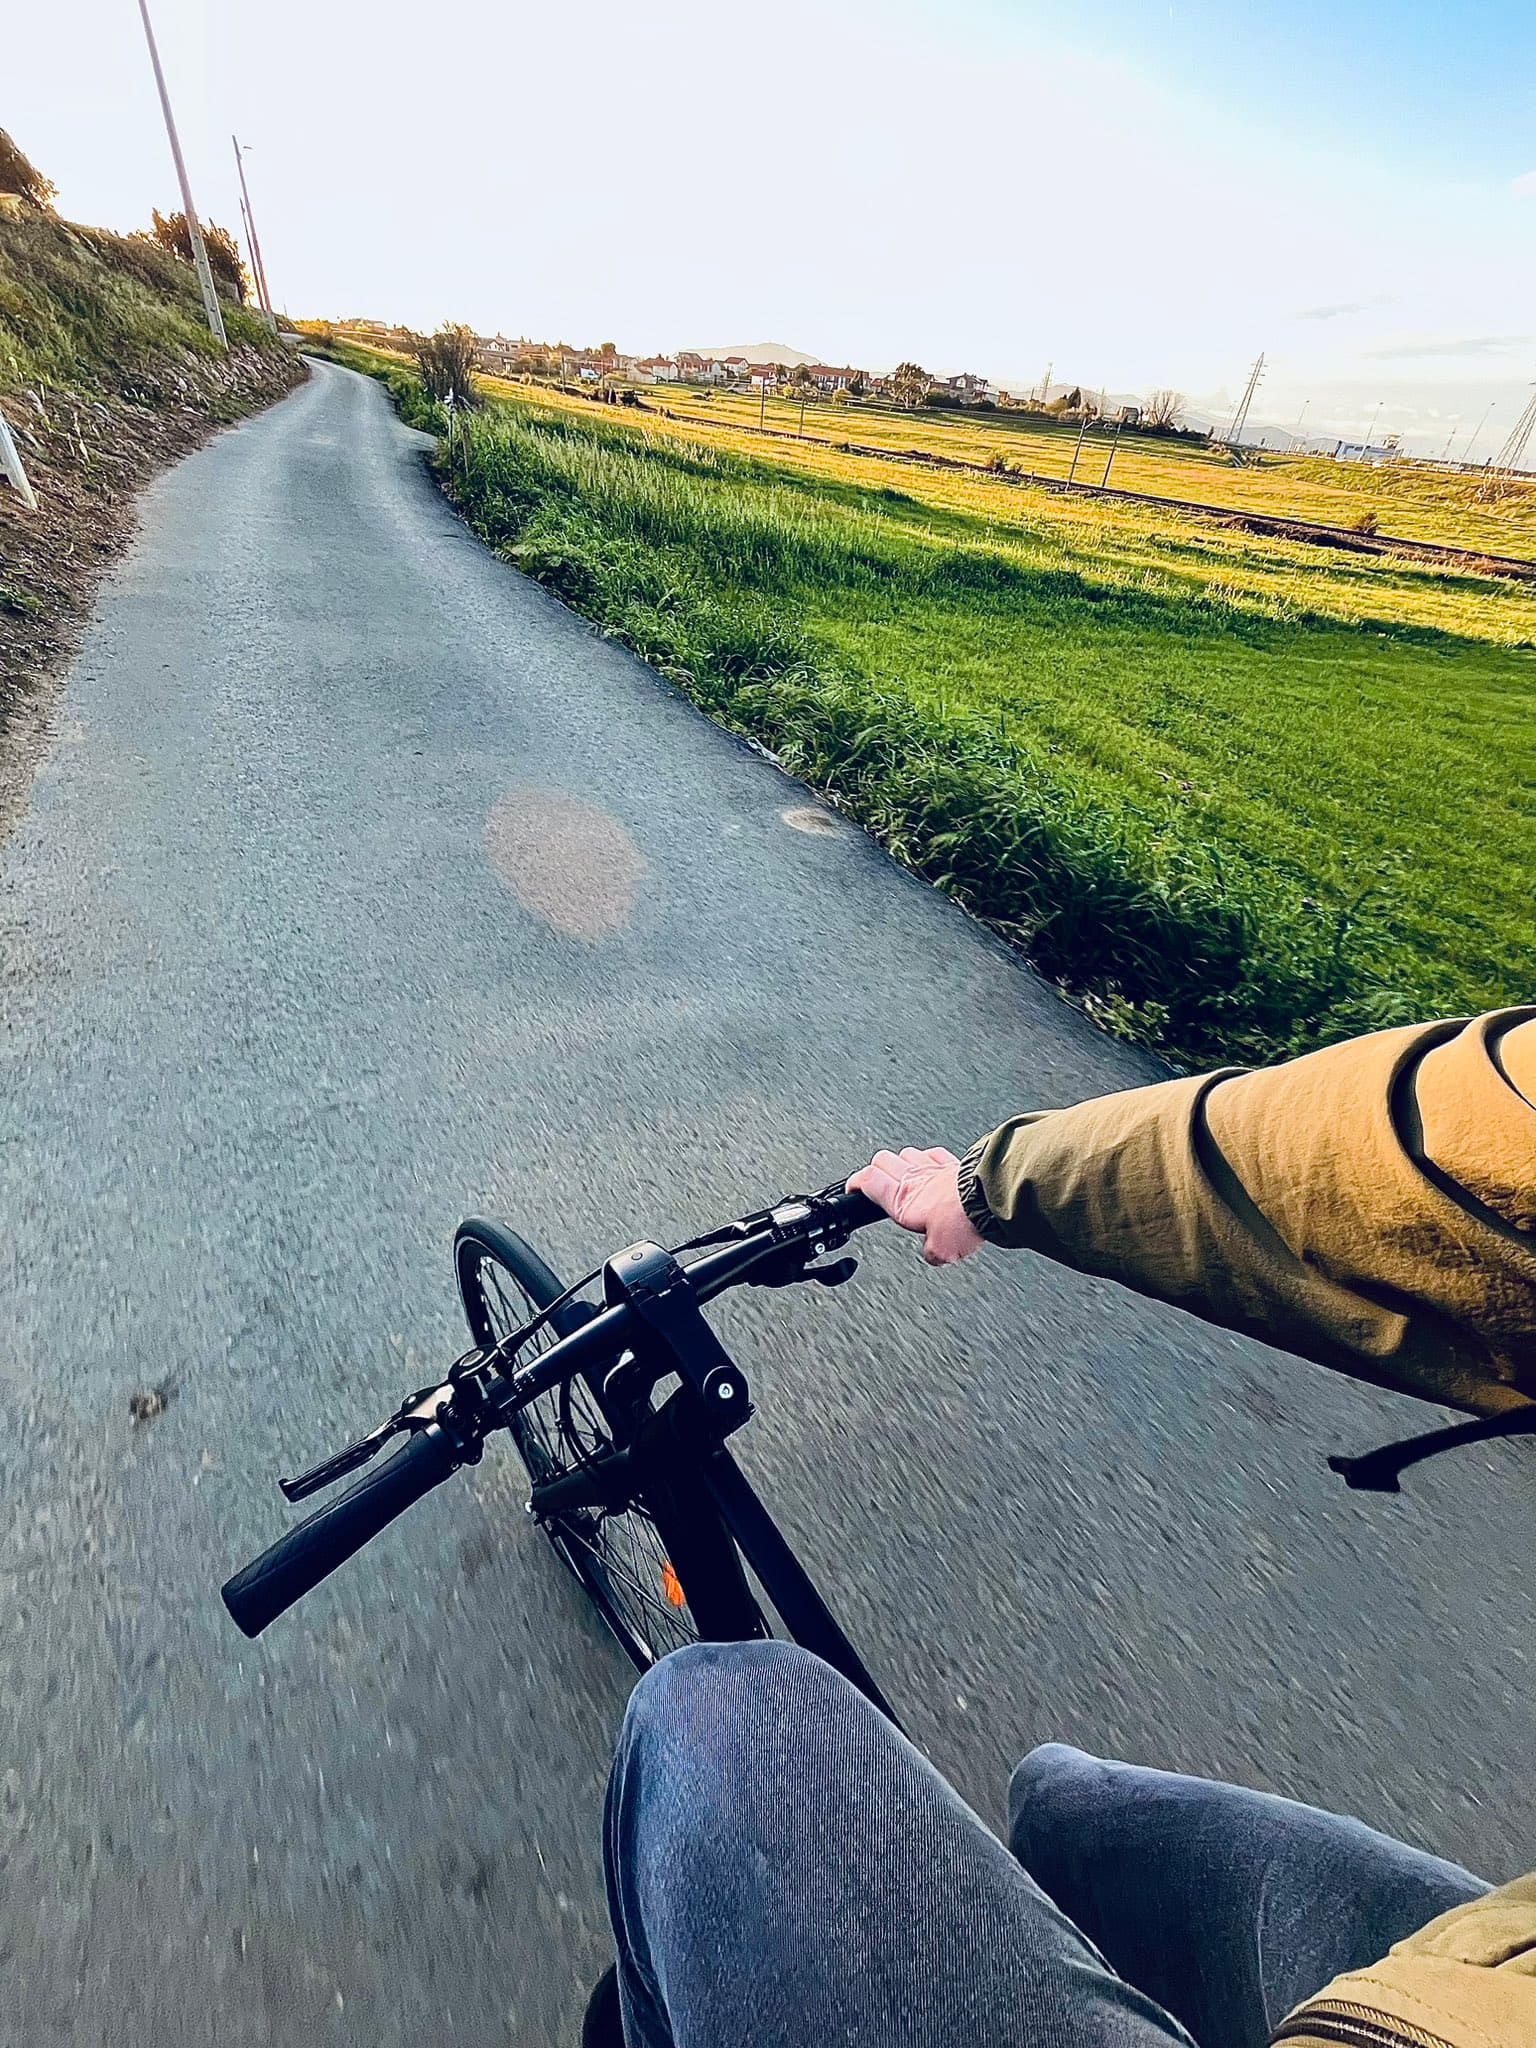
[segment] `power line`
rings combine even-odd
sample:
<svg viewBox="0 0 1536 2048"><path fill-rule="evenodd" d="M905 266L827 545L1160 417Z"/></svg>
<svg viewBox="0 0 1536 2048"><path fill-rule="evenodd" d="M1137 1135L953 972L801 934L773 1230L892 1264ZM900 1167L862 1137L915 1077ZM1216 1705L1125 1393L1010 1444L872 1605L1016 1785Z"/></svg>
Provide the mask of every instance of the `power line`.
<svg viewBox="0 0 1536 2048"><path fill-rule="evenodd" d="M1494 465L1496 472L1508 474L1519 468L1527 446L1536 428L1536 387L1533 387L1533 394L1502 446Z"/></svg>
<svg viewBox="0 0 1536 2048"><path fill-rule="evenodd" d="M1460 460L1465 466L1470 460L1472 448L1496 405L1497 401L1490 401L1483 414L1469 435Z"/></svg>

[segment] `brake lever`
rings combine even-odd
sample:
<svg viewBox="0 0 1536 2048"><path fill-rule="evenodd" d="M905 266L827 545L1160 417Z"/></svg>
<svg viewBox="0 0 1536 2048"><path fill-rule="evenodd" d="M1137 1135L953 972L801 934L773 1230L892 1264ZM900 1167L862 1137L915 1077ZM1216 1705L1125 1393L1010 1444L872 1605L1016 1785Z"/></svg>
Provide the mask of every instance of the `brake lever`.
<svg viewBox="0 0 1536 2048"><path fill-rule="evenodd" d="M859 1268L859 1259L851 1256L824 1266L811 1266L805 1269L803 1277L829 1288L841 1286L853 1278Z"/></svg>
<svg viewBox="0 0 1536 2048"><path fill-rule="evenodd" d="M371 1460L399 1427L398 1418L392 1418L347 1448L322 1461L294 1478L279 1478L279 1487L287 1500L296 1503Z"/></svg>
<svg viewBox="0 0 1536 2048"><path fill-rule="evenodd" d="M292 1479L279 1479L279 1486L286 1499L295 1504L370 1461L394 1435L408 1429L425 1427L453 1396L454 1388L450 1382L425 1387L408 1396L392 1416L359 1440ZM441 1401L433 1402L432 1396L443 1396Z"/></svg>

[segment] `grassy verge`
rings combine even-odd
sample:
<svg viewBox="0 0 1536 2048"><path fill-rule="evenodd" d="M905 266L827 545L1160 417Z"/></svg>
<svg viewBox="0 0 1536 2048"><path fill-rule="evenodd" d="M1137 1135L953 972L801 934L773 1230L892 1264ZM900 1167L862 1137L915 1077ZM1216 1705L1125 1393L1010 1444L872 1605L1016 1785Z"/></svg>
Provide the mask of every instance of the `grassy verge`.
<svg viewBox="0 0 1536 2048"><path fill-rule="evenodd" d="M223 309L231 347L221 351L208 334L192 269L144 241L75 226L37 208L0 213L0 398L39 503L30 511L8 490L0 490L0 826L20 796L26 755L38 741L41 688L56 675L71 648L98 578L131 530L135 492L148 476L202 440L210 430L272 401L304 375L301 362L258 321L232 305Z"/></svg>
<svg viewBox="0 0 1536 2048"><path fill-rule="evenodd" d="M1536 603L1524 589L1326 554L1179 520L1101 509L963 480L837 470L835 456L797 448L777 462L696 441L654 419L518 399L475 418L446 485L471 523L501 554L627 642L723 722L762 740L917 869L1011 935L1109 1027L1193 1059L1269 1057L1403 1016L1523 998L1534 933L1528 878L1536 861L1536 751L1527 710L1535 669ZM397 366L388 373L424 425L436 424Z"/></svg>

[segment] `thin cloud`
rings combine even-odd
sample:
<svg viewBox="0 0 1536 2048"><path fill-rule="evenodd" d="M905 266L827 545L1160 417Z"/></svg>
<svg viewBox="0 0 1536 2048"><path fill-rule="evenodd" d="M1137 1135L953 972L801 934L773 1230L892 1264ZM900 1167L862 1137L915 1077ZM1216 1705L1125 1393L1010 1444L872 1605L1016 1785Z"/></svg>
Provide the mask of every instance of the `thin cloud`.
<svg viewBox="0 0 1536 2048"><path fill-rule="evenodd" d="M1528 335L1506 335L1451 338L1419 337L1364 352L1371 358L1378 360L1408 360L1450 358L1470 358L1502 355L1530 344L1533 338Z"/></svg>
<svg viewBox="0 0 1536 2048"><path fill-rule="evenodd" d="M1510 193L1517 198L1536 199L1536 168L1513 179L1510 186Z"/></svg>
<svg viewBox="0 0 1536 2048"><path fill-rule="evenodd" d="M1364 300L1360 301L1321 305L1301 310L1294 316L1297 320L1324 322L1360 313L1367 310L1379 301Z"/></svg>

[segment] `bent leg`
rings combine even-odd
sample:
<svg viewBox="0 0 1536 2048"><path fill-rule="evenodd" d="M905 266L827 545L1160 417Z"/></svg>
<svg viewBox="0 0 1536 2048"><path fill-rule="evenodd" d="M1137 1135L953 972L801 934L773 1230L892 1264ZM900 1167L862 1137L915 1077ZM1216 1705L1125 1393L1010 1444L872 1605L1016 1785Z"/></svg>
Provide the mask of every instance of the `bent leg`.
<svg viewBox="0 0 1536 2048"><path fill-rule="evenodd" d="M629 2048L801 2048L822 2042L844 2048L1007 2048L1035 2040L1064 2048L1188 2048L1187 2036L1150 1999L1121 1980L938 1774L845 1680L807 1652L779 1643L701 1645L671 1655L640 1680L627 1711L609 1790L604 1853Z"/></svg>
<svg viewBox="0 0 1536 2048"><path fill-rule="evenodd" d="M1284 2015L1342 1971L1366 1966L1431 1919L1488 1889L1472 1874L1344 1818L1252 1790L1094 1759L1064 1745L1037 1748L1016 1770L1009 1795L1013 1852L1118 1971L1177 2016L1205 2048L1262 2048Z"/></svg>

